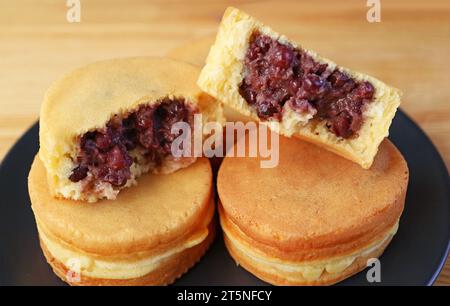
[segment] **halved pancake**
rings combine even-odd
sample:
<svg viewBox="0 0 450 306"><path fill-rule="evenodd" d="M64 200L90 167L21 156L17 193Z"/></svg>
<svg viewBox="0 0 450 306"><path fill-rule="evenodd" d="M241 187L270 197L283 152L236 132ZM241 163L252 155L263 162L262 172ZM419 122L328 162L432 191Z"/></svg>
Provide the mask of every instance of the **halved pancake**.
<svg viewBox="0 0 450 306"><path fill-rule="evenodd" d="M51 192L55 196L92 202L103 198L114 199L122 188L135 184L138 176L145 172L168 173L189 165L195 161L195 157L173 157L171 144L181 132L171 130L175 123L183 122L193 126L195 114L202 114L202 122L213 121L223 122L222 108L215 100L200 90L195 83L200 69L186 63L163 58L139 57L111 60L94 63L69 73L53 84L45 95L40 117L40 151L39 156L46 168Z"/></svg>
<svg viewBox="0 0 450 306"><path fill-rule="evenodd" d="M296 136L319 145L359 164L364 168L370 167L377 152L378 146L388 134L390 124L400 103L401 92L370 76L341 67L279 34L250 16L235 8L228 8L224 15L214 44L211 48L206 63L199 77L198 84L203 90L237 111L258 121L265 122L274 130L286 136Z"/></svg>

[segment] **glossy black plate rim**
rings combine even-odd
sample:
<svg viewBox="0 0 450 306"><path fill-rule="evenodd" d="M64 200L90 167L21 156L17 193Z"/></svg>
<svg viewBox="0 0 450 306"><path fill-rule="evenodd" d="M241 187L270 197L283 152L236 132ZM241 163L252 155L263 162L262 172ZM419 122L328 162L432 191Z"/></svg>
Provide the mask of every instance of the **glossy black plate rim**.
<svg viewBox="0 0 450 306"><path fill-rule="evenodd" d="M427 135L415 123L411 118L401 111L396 114L408 123L407 124L414 128L416 132L428 142L430 153L432 154L436 162L440 164L440 173L435 175L442 175L442 180L446 181L446 199L447 197L449 208L450 206L450 181L448 171L444 162L434 145ZM36 132L38 126L38 122L34 123L12 147L5 156L0 166L0 173L3 173L6 164L9 164L14 158L14 156L18 149L22 146L22 142ZM450 224L447 224L448 229L447 236L447 247L441 254L439 262L430 278L425 284L429 286L435 282L445 263L450 250ZM3 260L2 255L4 251L0 249L0 260ZM29 153L33 158L37 151L38 150ZM32 158L27 166L28 168L31 166ZM25 197L28 198L28 193ZM0 286L2 283L0 279Z"/></svg>
<svg viewBox="0 0 450 306"><path fill-rule="evenodd" d="M442 179L447 180L447 188L446 192L447 194L448 204L450 207L450 180L448 171L445 163L442 157L437 149L434 144L426 133L405 113L401 110L399 110L396 116L402 116L410 125L416 129L418 133L420 133L422 137L424 137L429 144L435 159L440 163L443 170L441 174L444 178ZM447 260L448 256L450 252L450 224L448 224L449 228L447 238L447 247L445 251L442 255L438 266L436 270L429 281L428 280L427 286L432 286L435 282L443 268Z"/></svg>

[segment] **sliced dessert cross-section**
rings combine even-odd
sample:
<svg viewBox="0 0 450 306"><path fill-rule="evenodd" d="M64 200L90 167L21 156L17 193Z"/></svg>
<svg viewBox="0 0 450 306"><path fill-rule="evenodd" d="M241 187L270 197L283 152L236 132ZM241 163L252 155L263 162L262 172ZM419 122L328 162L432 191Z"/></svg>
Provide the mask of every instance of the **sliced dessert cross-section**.
<svg viewBox="0 0 450 306"><path fill-rule="evenodd" d="M374 86L368 81L359 82L337 69L329 69L328 64L316 61L307 53L288 44L283 44L268 36L255 31L250 37L248 50L245 54L243 80L239 87L239 92L249 105L252 105L260 120L268 120L273 119L279 121L283 120L283 108L286 103L289 108L301 114L308 114L314 118L325 120L330 129L335 135L345 138L356 136L363 123L362 113L366 104L371 102L374 96Z"/></svg>
<svg viewBox="0 0 450 306"><path fill-rule="evenodd" d="M182 133L171 133L171 127L178 122L187 122L193 129L194 119L194 114L198 112L196 107L183 99L171 99L167 98L156 104L148 105L143 104L135 110L123 116L115 115L108 122L104 128L88 132L79 137L79 150L76 160L76 165L69 177L72 182L81 182L83 192L108 196L107 192L115 193L118 189L133 181L139 175L150 170L155 173L173 172L174 170L192 162L193 158L179 158L175 160L171 153L171 147L173 140Z"/></svg>
<svg viewBox="0 0 450 306"><path fill-rule="evenodd" d="M390 124L400 103L400 92L374 78L339 66L277 33L248 15L234 8L228 8L224 15L214 44L211 49L204 67L197 83L203 90L244 115L249 116L258 121L265 122L271 127L285 136L297 136L322 146L367 168L371 166L379 145L388 134Z"/></svg>

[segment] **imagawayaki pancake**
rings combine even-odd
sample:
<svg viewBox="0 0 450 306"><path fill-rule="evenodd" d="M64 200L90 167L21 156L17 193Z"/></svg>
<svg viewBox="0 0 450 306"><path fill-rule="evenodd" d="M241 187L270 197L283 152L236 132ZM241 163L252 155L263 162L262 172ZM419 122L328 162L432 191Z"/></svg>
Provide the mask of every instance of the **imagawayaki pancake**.
<svg viewBox="0 0 450 306"><path fill-rule="evenodd" d="M175 122L185 122L192 125L196 114L201 114L203 122L215 121L222 123L222 105L200 90L196 84L200 68L183 62L163 58L149 57L137 57L109 60L94 63L70 72L52 84L45 95L40 114L40 151L39 156L46 168L50 192L57 197L93 202L103 198L114 199L122 188L135 184L138 176L149 171L156 173L169 173L189 165L195 161L194 157L185 157L175 158L171 153L171 143L176 136L170 132Z"/></svg>
<svg viewBox="0 0 450 306"><path fill-rule="evenodd" d="M279 165L269 169L260 168L260 158L225 158L219 171L217 187L220 200L219 211L227 248L238 263L257 276L273 284L288 285L315 285L332 284L365 268L367 259L379 256L396 232L400 216L403 210L408 180L408 168L401 154L389 140L384 140L371 168L366 171L356 164L309 143L292 138L280 137Z"/></svg>
<svg viewBox="0 0 450 306"><path fill-rule="evenodd" d="M211 48L197 83L201 89L235 110L258 121L267 122L272 129L287 137L295 136L314 143L359 164L364 168L370 167L377 152L378 146L388 134L389 127L400 103L401 92L370 76L342 67L310 50L306 49L236 8L229 7L224 14L214 44Z"/></svg>
<svg viewBox="0 0 450 306"><path fill-rule="evenodd" d="M54 198L49 191L45 176L45 168L37 156L30 171L28 183L32 208L36 219L41 245L47 260L58 276L68 283L75 285L158 285L169 284L185 272L200 259L211 243L215 235L214 218L213 186L211 169L208 159L201 158L189 167L171 174L164 175L148 174L141 177L143 183L124 190L115 200L104 200L93 203L85 203L78 201ZM80 272L79 278L74 281L69 270Z"/></svg>

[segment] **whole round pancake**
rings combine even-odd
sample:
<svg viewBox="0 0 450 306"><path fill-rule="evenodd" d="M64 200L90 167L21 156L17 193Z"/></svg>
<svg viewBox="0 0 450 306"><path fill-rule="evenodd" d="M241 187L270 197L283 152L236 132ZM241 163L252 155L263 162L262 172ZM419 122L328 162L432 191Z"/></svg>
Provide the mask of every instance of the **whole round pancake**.
<svg viewBox="0 0 450 306"><path fill-rule="evenodd" d="M314 145L299 140L279 137L279 165L273 168L265 169L260 167L261 157L253 158L225 158L218 173L218 192L223 208L223 214L233 235L250 243L256 248L276 258L292 261L304 261L319 260L351 253L380 239L396 225L403 209L408 177L408 169L405 161L394 145L387 140L383 142L373 165L369 170L364 170L358 165Z"/></svg>
<svg viewBox="0 0 450 306"><path fill-rule="evenodd" d="M200 158L191 166L171 174L163 175L148 174L142 177L142 183L125 190L114 200L104 200L94 203L86 203L70 200L53 198L49 192L45 177L45 169L39 158L35 158L29 176L29 193L40 236L44 251L52 256L47 260L53 265L66 265L68 260L73 257L80 259L82 264L81 274L92 279L139 279L148 280L151 272L158 267L165 273L172 273L174 268L168 271L164 267L169 264L175 267L170 261L172 257L192 249L197 256L186 256L193 259L187 262L190 266L178 267L182 273L197 261L212 241L213 231L211 227L214 209L211 168L208 159Z"/></svg>

